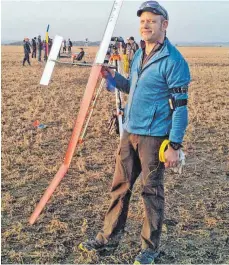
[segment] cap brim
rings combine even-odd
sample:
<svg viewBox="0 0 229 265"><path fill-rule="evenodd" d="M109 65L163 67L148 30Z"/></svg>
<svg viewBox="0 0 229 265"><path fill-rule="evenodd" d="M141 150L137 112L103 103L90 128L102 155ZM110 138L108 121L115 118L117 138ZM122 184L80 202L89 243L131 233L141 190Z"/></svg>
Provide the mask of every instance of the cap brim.
<svg viewBox="0 0 229 265"><path fill-rule="evenodd" d="M146 7L142 9L137 11L137 16L140 17L143 12L147 11L157 15L162 15L159 11L158 13L155 9L148 7Z"/></svg>

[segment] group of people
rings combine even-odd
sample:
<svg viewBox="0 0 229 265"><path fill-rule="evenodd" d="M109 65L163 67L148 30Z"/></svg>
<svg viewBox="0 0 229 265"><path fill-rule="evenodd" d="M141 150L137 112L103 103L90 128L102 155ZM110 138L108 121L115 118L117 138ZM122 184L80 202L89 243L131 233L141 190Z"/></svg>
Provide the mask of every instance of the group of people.
<svg viewBox="0 0 229 265"><path fill-rule="evenodd" d="M31 43L29 38L25 37L23 41L24 53L24 57L22 65L24 66L26 62L30 65L31 65L30 60L30 53L32 58L38 58L38 61L41 62L42 54L43 52L44 54L44 61L46 61L49 53L51 49L53 42L53 41L50 37L48 40L48 46L45 40L42 40L40 35L37 37L32 38ZM67 53L71 54L73 44L70 38L67 41L63 39L62 48L63 53ZM82 47L81 50L76 60L81 60L83 57L85 52L84 51Z"/></svg>
<svg viewBox="0 0 229 265"><path fill-rule="evenodd" d="M133 36L127 38L126 44L123 38L121 37L115 38L119 40L118 41L116 40L115 44L110 45L107 52L104 62L104 63L108 63L112 57L112 55L117 55L119 54L118 49L118 42L121 44L122 54L122 58L124 66L124 70L125 74L129 75L130 67L131 66L134 55L139 48L139 46L136 42ZM142 40L140 44L142 48L142 42L145 42L143 41Z"/></svg>
<svg viewBox="0 0 229 265"><path fill-rule="evenodd" d="M29 65L31 65L30 60L30 52L32 58L38 58L38 61L41 62L42 54L42 50L44 53L44 61L48 60L47 59L47 55L51 49L53 42L54 41L50 38L48 38L48 43L46 43L46 41L41 39L41 37L39 34L38 38L34 37L33 39L32 37L31 43L28 37L24 38L23 42L24 52L24 57L22 65L24 66L26 61L27 61Z"/></svg>
<svg viewBox="0 0 229 265"><path fill-rule="evenodd" d="M63 41L62 45L63 53L66 53L68 50L69 55L71 53L71 49L73 45L71 40L70 39L69 37L68 41L64 40Z"/></svg>

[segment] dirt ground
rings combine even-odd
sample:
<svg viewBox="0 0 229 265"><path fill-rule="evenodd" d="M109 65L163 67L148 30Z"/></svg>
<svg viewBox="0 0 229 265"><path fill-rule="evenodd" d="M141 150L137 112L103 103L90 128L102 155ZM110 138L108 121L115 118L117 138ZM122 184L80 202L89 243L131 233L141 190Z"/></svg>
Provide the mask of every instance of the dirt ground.
<svg viewBox="0 0 229 265"><path fill-rule="evenodd" d="M107 131L108 123L115 105L115 96L104 89L98 101L96 109L90 122L85 142L75 153L69 170L36 223L32 226L28 224L28 219L49 183L62 163L89 74L90 69L74 66L56 66L52 81L48 87L40 86L39 82L45 65L31 58L31 66L22 67L23 47L2 46L2 263L56 263L69 264L76 263L131 264L140 249L140 234L143 218L139 180L136 184L133 194L125 233L117 249L108 249L100 253L84 254L76 249L79 243L96 235L102 225L103 218L109 203L109 190L114 169L115 153L119 140L116 134L109 135ZM178 47L190 65L192 80L189 92L189 124L184 144L184 150L187 157L186 166L183 174L179 175L167 169L165 186L166 198L166 210L161 243L161 256L157 263L218 263L229 263L229 144L229 48L186 48ZM46 129L39 129L32 126L35 119L47 125ZM90 55L94 56L97 48L89 48Z"/></svg>

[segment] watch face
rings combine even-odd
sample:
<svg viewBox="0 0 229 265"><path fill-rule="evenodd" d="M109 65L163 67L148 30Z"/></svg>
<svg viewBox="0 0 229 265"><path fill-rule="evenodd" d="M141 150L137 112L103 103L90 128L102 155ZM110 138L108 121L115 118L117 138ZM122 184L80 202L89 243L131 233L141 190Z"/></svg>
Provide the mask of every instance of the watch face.
<svg viewBox="0 0 229 265"><path fill-rule="evenodd" d="M170 142L170 146L175 150L177 150L182 146L178 143L174 143Z"/></svg>

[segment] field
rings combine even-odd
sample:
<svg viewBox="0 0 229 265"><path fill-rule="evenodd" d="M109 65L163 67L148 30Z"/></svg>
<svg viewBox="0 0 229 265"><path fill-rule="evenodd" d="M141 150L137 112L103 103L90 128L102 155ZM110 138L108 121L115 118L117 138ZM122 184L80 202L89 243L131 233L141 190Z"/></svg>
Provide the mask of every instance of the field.
<svg viewBox="0 0 229 265"><path fill-rule="evenodd" d="M135 185L125 233L118 247L94 254L84 254L78 251L77 244L94 236L102 226L102 221L109 202L109 190L114 169L115 153L119 140L117 136L108 134L107 127L115 105L114 95L103 89L88 129L86 140L74 155L70 169L36 223L31 227L28 222L28 218L61 164L65 153L89 74L90 69L73 66L56 66L51 84L47 87L40 86L39 81L45 65L31 58L31 66L22 67L23 51L22 47L2 46L2 263L60 263L64 264L83 263L101 263L105 264L132 263L140 248L140 234L143 217L139 180ZM229 123L229 48L219 48L178 47L191 66L192 81L189 92L189 124L184 144L184 150L187 157L186 166L183 174L179 175L170 170L166 172L165 190L166 194L166 210L161 243L161 256L157 263L218 263L229 263ZM38 129L33 126L35 119L47 125L46 129ZM89 53L94 56L97 48L90 48Z"/></svg>

